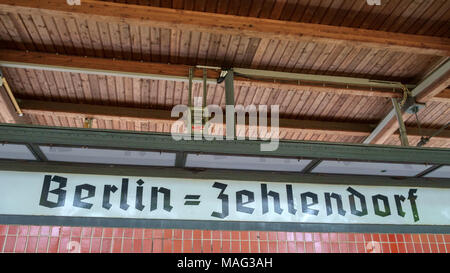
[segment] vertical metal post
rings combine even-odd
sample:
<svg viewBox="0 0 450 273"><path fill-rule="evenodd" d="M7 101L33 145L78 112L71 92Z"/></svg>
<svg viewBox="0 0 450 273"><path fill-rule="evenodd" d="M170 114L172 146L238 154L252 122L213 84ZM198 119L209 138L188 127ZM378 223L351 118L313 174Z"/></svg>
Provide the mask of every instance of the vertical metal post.
<svg viewBox="0 0 450 273"><path fill-rule="evenodd" d="M186 124L187 128L187 132L190 136L193 133L192 128L192 119L193 115L192 106L192 94L193 76L194 69L195 68L191 67L189 69L189 77L188 96L188 112L189 110L188 117L188 124Z"/></svg>
<svg viewBox="0 0 450 273"><path fill-rule="evenodd" d="M403 120L402 113L402 112L398 103L396 99L395 98L391 98L392 104L393 104L396 116L399 126L400 138L402 147L403 146L409 146L408 138L407 137L406 128Z"/></svg>
<svg viewBox="0 0 450 273"><path fill-rule="evenodd" d="M206 106L207 100L207 70L205 67L203 70L203 108L207 107Z"/></svg>
<svg viewBox="0 0 450 273"><path fill-rule="evenodd" d="M236 127L234 105L235 107L234 94L234 74L232 69L230 69L226 75L225 78L225 91L226 113L226 137L228 140L233 139L235 139L236 135Z"/></svg>

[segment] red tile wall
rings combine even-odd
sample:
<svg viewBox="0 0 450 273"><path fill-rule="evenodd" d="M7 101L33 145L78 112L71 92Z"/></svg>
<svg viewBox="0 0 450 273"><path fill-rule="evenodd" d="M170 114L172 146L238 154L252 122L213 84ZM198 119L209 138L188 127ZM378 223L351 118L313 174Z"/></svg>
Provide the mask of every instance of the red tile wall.
<svg viewBox="0 0 450 273"><path fill-rule="evenodd" d="M450 234L387 234L335 233L281 232L246 231L222 231L200 230L118 228L47 226L32 226L0 225L0 252L61 253L71 252L94 253L142 253L211 253L236 253L240 252L253 253L366 253L374 252L391 253L450 253Z"/></svg>

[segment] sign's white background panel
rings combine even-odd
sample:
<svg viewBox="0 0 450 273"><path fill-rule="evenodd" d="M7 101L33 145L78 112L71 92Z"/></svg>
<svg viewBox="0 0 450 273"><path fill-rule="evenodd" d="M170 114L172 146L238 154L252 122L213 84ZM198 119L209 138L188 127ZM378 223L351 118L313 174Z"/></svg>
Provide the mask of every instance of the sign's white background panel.
<svg viewBox="0 0 450 273"><path fill-rule="evenodd" d="M367 215L357 216L351 213L348 185L336 185L223 180L212 180L119 176L52 173L24 172L0 171L0 214L7 215L62 216L153 219L200 220L315 223L378 224L418 225L450 225L450 189L414 187L364 186L352 185L351 188L364 195L367 206ZM60 176L67 179L67 185L61 189L65 191L65 201L62 207L50 208L40 205L45 175ZM77 207L73 204L76 185L89 184L95 187L95 196L81 200L92 205L90 209ZM163 194L158 193L157 209L150 211L151 187L163 187L170 190L170 204L172 208L170 212L163 209ZM262 184L267 185L267 191L277 192L280 198L281 214L274 212L274 198L268 197L268 212L263 213L262 204ZM223 193L228 197L229 214L223 219L211 216L214 211L223 212L222 201L218 196L222 190L212 186L217 182L227 185ZM384 216L376 215L372 196L386 195L390 209L390 215ZM301 193L310 192L317 195L317 204L309 206L309 209L318 210L317 216L302 211ZM247 196L242 197L243 206L253 209L252 214L237 211L236 192L244 190L254 193L254 202L248 202ZM327 215L325 193L336 193L342 197L342 207L345 211L345 215L339 215L336 200L331 197L332 213ZM105 185L114 185L118 189L110 197L111 208L109 210L102 207ZM135 208L137 182L140 178L144 182L142 203L145 207L141 211ZM127 210L120 209L122 178L128 178ZM286 185L292 185L292 192L295 215L289 212ZM413 215L412 200L408 199L410 190L417 190L414 194L419 219L414 219ZM47 201L55 202L58 196L50 191L59 188L59 183L51 182ZM403 196L402 209L405 214L403 218L398 213L394 195ZM200 195L198 205L185 205L187 195ZM355 197L356 209L361 210L360 198ZM386 211L383 201L378 200L380 211ZM88 193L84 190L80 192L83 199ZM307 204L313 203L313 199L307 198Z"/></svg>

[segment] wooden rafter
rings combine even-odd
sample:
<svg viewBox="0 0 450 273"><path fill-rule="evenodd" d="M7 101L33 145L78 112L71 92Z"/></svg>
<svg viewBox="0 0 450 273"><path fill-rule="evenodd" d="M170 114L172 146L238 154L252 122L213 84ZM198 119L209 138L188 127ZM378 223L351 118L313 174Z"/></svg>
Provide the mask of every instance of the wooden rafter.
<svg viewBox="0 0 450 273"><path fill-rule="evenodd" d="M411 53L450 56L450 40L445 38L405 34L363 29L315 24L246 17L193 11L144 6L89 0L83 0L81 5L68 5L59 0L0 0L0 7L2 11L24 13L34 15L59 15L68 17L95 18L102 21L146 25L154 27L200 31L210 33L236 35L249 37L286 40L308 41L339 44L347 44L357 47L366 47L401 51Z"/></svg>

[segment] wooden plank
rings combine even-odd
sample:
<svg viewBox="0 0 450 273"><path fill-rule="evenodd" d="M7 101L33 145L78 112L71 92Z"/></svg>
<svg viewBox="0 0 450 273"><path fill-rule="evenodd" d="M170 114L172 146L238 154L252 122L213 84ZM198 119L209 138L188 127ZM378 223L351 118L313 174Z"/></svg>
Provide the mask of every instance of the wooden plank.
<svg viewBox="0 0 450 273"><path fill-rule="evenodd" d="M92 69L107 72L118 72L133 75L136 77L147 75L157 75L171 77L175 79L186 79L190 66L132 61L106 59L90 57L83 57L35 52L26 52L10 50L0 50L0 61L13 62L56 67L61 67L86 70ZM255 79L251 79L235 76L235 86L246 86L265 87L283 90L295 90L302 91L308 88L312 91L340 94L388 97L399 97L400 93L389 90L360 88L351 86L346 86L318 85L314 85L306 83L291 83L275 81ZM213 79L218 78L218 71L208 70L208 78ZM195 72L195 77L202 78L202 71L198 69Z"/></svg>
<svg viewBox="0 0 450 273"><path fill-rule="evenodd" d="M97 20L108 21L112 23L121 23L145 25L171 29L182 28L186 30L233 35L238 35L259 38L284 39L301 41L308 37L314 37L315 41L327 43L351 43L359 46L372 48L387 48L400 51L407 51L413 53L450 56L450 43L448 38L415 35L345 27L340 27L325 25L274 20L221 14L214 14L202 12L130 5L102 1L84 0L83 5L63 5L57 0L37 0L33 1L19 0L0 0L0 8L7 12L14 12L44 15L50 14L55 15L84 17L84 19L95 16Z"/></svg>

